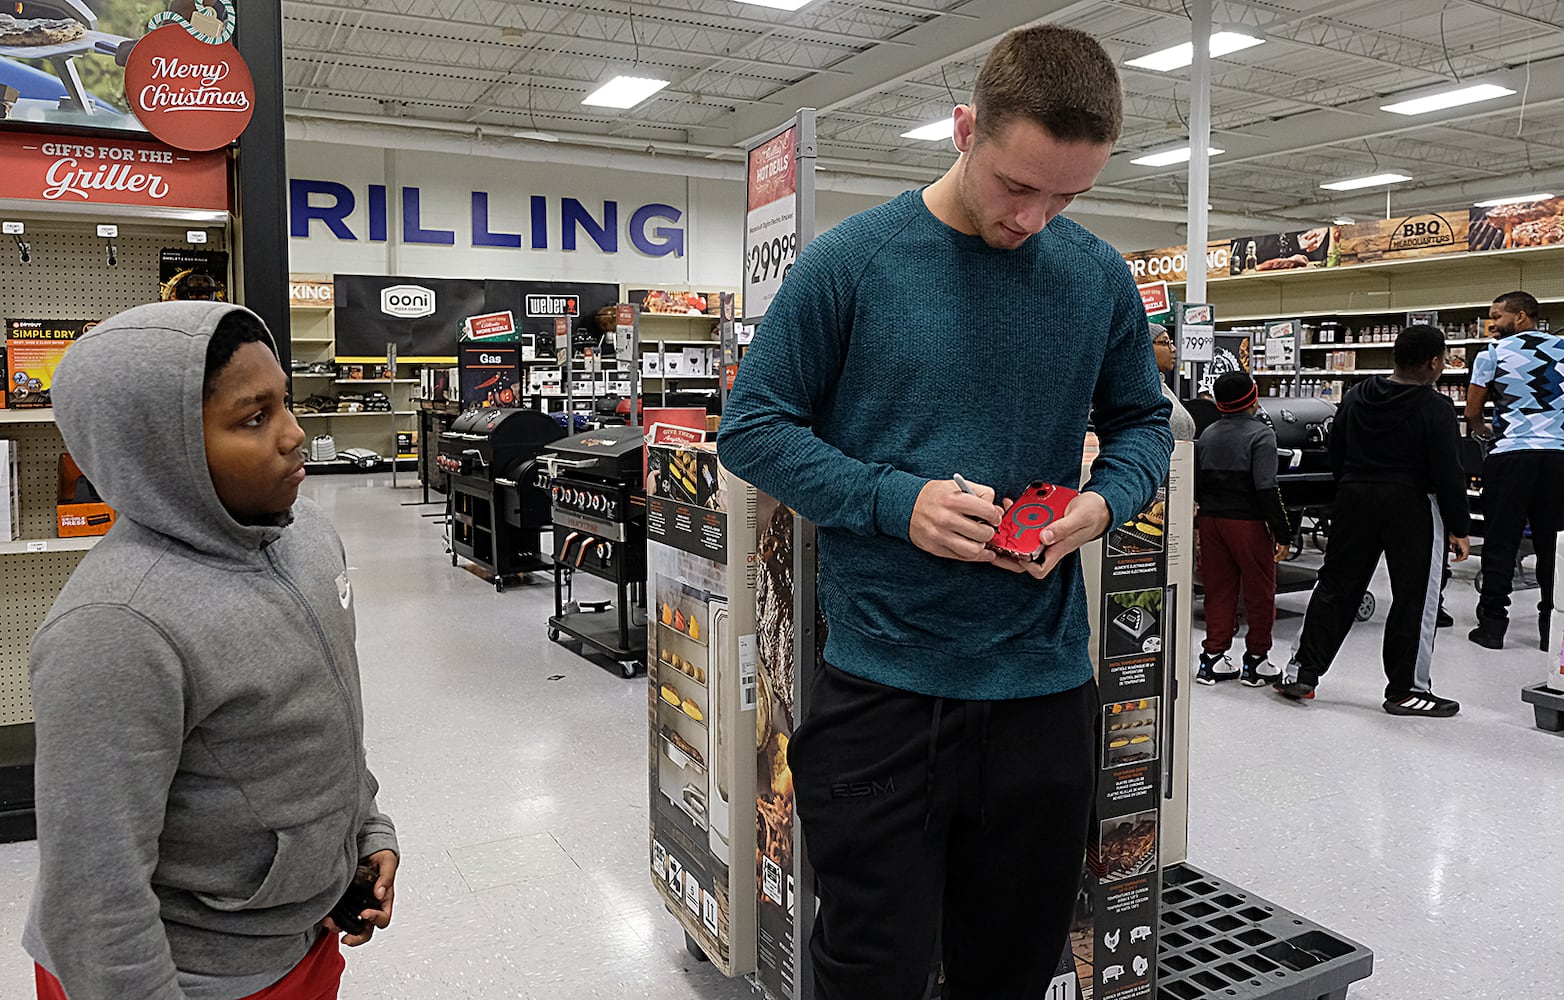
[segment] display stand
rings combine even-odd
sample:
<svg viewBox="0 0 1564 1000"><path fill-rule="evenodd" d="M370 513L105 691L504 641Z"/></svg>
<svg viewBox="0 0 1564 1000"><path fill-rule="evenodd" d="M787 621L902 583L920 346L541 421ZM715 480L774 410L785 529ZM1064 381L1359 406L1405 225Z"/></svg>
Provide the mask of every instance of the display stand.
<svg viewBox="0 0 1564 1000"><path fill-rule="evenodd" d="M650 445L648 459L648 665L650 716L651 867L653 883L697 950L728 976L747 975L755 970L755 882L756 824L751 809L756 789L754 746L757 703L755 613L756 492L720 467L713 444ZM772 789L783 779L768 773L765 786Z"/></svg>

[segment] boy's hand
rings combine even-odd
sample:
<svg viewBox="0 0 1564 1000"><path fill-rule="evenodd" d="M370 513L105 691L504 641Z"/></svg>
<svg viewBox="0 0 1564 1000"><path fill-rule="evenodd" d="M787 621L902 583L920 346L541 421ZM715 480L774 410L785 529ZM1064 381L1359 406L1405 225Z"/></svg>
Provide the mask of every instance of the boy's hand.
<svg viewBox="0 0 1564 1000"><path fill-rule="evenodd" d="M1468 537L1462 536L1456 536L1452 534L1449 538L1449 553L1454 556L1455 563L1464 561L1470 556L1470 545Z"/></svg>
<svg viewBox="0 0 1564 1000"><path fill-rule="evenodd" d="M939 557L972 562L993 562L998 556L985 546L992 539L1000 521L1001 510L994 503L995 492L991 487L970 483L975 495L965 493L953 480L934 480L924 485L917 498L909 527L909 538L917 547Z"/></svg>
<svg viewBox="0 0 1564 1000"><path fill-rule="evenodd" d="M376 870L376 880L373 891L380 904L378 909L366 909L360 913L365 925L363 932L357 935L343 934L342 943L349 947L357 947L369 941L377 928L386 928L391 921L395 894L394 883L399 861L397 853L385 849L372 855L362 863ZM325 928L332 933L343 933L331 918L326 918Z"/></svg>
<svg viewBox="0 0 1564 1000"><path fill-rule="evenodd" d="M1041 560L1037 562L1023 562L1012 558L1000 557L993 560L996 566L1017 573L1025 573L1039 580L1046 578L1063 559L1108 530L1111 515L1105 500L1095 492L1083 492L1071 501L1063 516L1043 530L1042 539L1045 545ZM1003 509L1007 509L1014 501L1006 500Z"/></svg>
<svg viewBox="0 0 1564 1000"><path fill-rule="evenodd" d="M1290 546L1286 544L1276 544L1275 551L1274 562L1279 563L1284 562L1289 558L1290 552Z"/></svg>

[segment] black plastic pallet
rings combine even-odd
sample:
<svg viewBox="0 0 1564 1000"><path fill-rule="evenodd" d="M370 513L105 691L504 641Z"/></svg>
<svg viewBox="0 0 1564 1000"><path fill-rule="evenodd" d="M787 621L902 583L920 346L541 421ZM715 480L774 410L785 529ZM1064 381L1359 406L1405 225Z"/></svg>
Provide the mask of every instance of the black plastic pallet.
<svg viewBox="0 0 1564 1000"><path fill-rule="evenodd" d="M1158 1000L1207 1000L1211 998L1240 998L1252 1000L1345 1000L1349 985L1372 975L1373 955L1369 949L1221 879L1186 864L1169 867L1163 874Z"/></svg>
<svg viewBox="0 0 1564 1000"><path fill-rule="evenodd" d="M1542 730L1556 733L1564 732L1564 692L1553 690L1544 685L1536 685L1522 689L1522 701L1533 705L1536 727Z"/></svg>

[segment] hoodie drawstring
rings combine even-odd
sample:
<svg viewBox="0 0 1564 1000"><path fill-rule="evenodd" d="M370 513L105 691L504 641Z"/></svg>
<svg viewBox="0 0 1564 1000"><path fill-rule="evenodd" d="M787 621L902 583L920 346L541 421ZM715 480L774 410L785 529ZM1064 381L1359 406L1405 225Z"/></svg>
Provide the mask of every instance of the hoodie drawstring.
<svg viewBox="0 0 1564 1000"><path fill-rule="evenodd" d="M938 741L944 706L944 698L934 698L932 714L932 722L929 736L926 781L926 809L924 825L925 837L931 824L935 793L938 749Z"/></svg>
<svg viewBox="0 0 1564 1000"><path fill-rule="evenodd" d="M978 788L980 819L980 827L986 827L986 799L985 776L988 741L993 703L986 700L981 702L980 721L980 736L978 770Z"/></svg>

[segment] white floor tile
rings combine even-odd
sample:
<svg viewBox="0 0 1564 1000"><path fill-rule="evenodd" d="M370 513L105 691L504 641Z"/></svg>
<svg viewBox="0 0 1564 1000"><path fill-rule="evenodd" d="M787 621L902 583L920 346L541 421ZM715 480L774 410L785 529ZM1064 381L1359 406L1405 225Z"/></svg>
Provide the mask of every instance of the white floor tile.
<svg viewBox="0 0 1564 1000"><path fill-rule="evenodd" d="M311 479L305 487L335 517L354 566L370 762L382 784L381 805L398 823L404 853L394 925L349 955L343 1000L564 1000L632 997L653 1000L738 1000L754 993L685 954L682 932L652 888L646 853L646 690L545 641L544 620L552 610L552 586L514 587L501 595L444 554L439 525L383 479L340 476ZM1299 707L1264 691L1228 685L1193 690L1190 860L1220 876L1367 944L1377 953L1375 977L1351 989L1351 1000L1558 1000L1558 929L1564 922L1564 872L1556 845L1564 815L1564 739L1535 731L1518 689L1543 675L1545 656L1517 642L1534 631L1533 611L1517 610L1510 649L1490 653L1466 642L1474 601L1469 563L1448 590L1457 628L1441 631L1435 655L1434 690L1464 703L1452 720L1395 720L1382 712L1379 648L1389 596L1383 573L1375 582L1380 612L1355 630L1313 703ZM36 869L35 844L0 845L0 997L31 997L31 964L17 946ZM1284 595L1273 662L1285 661L1308 595Z"/></svg>

